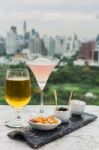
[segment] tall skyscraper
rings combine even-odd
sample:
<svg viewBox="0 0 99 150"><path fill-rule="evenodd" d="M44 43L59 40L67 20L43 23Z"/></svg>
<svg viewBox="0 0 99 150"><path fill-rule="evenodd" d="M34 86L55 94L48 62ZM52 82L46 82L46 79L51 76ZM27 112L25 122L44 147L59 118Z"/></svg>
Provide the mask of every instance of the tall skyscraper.
<svg viewBox="0 0 99 150"><path fill-rule="evenodd" d="M43 39L47 53L49 56L54 56L55 52L55 41L53 37L52 36L48 37L46 34L43 38Z"/></svg>
<svg viewBox="0 0 99 150"><path fill-rule="evenodd" d="M5 53L5 40L2 38L0 38L0 55L6 54Z"/></svg>
<svg viewBox="0 0 99 150"><path fill-rule="evenodd" d="M27 30L27 22L25 20L23 23L23 31L24 43L24 48L28 48L28 43L30 38L30 34Z"/></svg>
<svg viewBox="0 0 99 150"><path fill-rule="evenodd" d="M69 58L77 53L78 50L79 52L80 48L80 43L79 38L78 40L76 33L72 38L70 35L70 37L66 39L66 45L64 53L64 57L65 56Z"/></svg>
<svg viewBox="0 0 99 150"><path fill-rule="evenodd" d="M48 49L49 56L54 56L55 52L55 40L51 37L50 36L49 43L49 51Z"/></svg>
<svg viewBox="0 0 99 150"><path fill-rule="evenodd" d="M32 29L30 35L31 40L32 39L39 38L39 33L34 29Z"/></svg>
<svg viewBox="0 0 99 150"><path fill-rule="evenodd" d="M61 55L59 54L63 55L65 51L66 47L66 37L64 36L56 36L55 39L55 54L58 54Z"/></svg>
<svg viewBox="0 0 99 150"><path fill-rule="evenodd" d="M18 52L19 49L19 44L18 39L17 30L15 26L12 26L9 32L7 33L6 38L6 53L9 54L15 54L17 50Z"/></svg>
<svg viewBox="0 0 99 150"><path fill-rule="evenodd" d="M32 38L34 39L30 39L28 45L29 48L32 55L33 54L42 53L42 42L40 38Z"/></svg>
<svg viewBox="0 0 99 150"><path fill-rule="evenodd" d="M24 38L27 31L27 22L25 20L23 24L23 28Z"/></svg>
<svg viewBox="0 0 99 150"><path fill-rule="evenodd" d="M96 43L94 55L94 61L98 62L99 64L99 33L96 38Z"/></svg>

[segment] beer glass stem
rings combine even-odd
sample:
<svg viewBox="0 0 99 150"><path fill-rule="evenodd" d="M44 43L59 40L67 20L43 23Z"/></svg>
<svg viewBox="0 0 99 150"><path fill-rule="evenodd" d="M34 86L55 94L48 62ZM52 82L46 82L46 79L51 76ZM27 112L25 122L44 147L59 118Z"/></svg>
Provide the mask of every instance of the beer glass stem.
<svg viewBox="0 0 99 150"><path fill-rule="evenodd" d="M41 104L40 113L44 113L44 108L43 110L44 102L44 93L42 89L41 92Z"/></svg>

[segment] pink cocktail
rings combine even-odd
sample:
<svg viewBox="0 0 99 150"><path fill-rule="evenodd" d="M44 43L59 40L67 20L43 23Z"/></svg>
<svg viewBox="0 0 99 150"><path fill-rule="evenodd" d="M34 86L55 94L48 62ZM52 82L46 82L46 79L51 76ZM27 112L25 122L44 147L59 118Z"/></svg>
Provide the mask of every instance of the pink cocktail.
<svg viewBox="0 0 99 150"><path fill-rule="evenodd" d="M29 61L28 64L29 67L33 73L37 81L39 88L40 86L41 92L41 106L43 106L43 90L50 75L57 63L57 62L54 58L54 60L50 58L40 57L32 61ZM41 114L43 111L43 109L40 109Z"/></svg>
<svg viewBox="0 0 99 150"><path fill-rule="evenodd" d="M45 86L49 76L50 75L52 71L55 66L53 65L43 65L45 64L41 65L43 64L39 65L34 65L36 64L32 65L30 64L29 66L31 70L34 74L36 78L38 84L41 90L43 90Z"/></svg>

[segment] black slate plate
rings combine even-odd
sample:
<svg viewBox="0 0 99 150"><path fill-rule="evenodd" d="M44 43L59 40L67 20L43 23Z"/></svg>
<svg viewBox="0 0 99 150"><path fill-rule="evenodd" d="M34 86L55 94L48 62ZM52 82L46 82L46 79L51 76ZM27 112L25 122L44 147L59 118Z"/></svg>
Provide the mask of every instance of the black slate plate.
<svg viewBox="0 0 99 150"><path fill-rule="evenodd" d="M8 132L8 136L12 139L19 140L23 140L27 142L32 148L39 148L41 146L59 138L72 132L73 131L78 129L90 123L96 119L98 117L92 114L85 113L81 116L83 117L75 117L77 116L71 117L69 124L68 122L68 124L64 123L60 125L60 126L53 130L49 131L44 131L36 130L28 128L26 128L15 130L9 133Z"/></svg>

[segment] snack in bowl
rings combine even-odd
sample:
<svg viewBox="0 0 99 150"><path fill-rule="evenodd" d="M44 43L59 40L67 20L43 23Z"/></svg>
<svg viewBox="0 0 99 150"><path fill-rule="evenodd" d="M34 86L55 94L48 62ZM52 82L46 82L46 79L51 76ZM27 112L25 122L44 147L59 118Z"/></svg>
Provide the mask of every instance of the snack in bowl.
<svg viewBox="0 0 99 150"><path fill-rule="evenodd" d="M54 129L61 124L61 123L60 119L57 118L52 116L44 117L46 116L42 117L44 116L39 116L34 118L33 118L29 120L29 123L32 128L42 130L50 130Z"/></svg>
<svg viewBox="0 0 99 150"><path fill-rule="evenodd" d="M63 122L69 122L70 114L69 110L65 107L60 107L57 109L55 109L54 114L54 116L58 118Z"/></svg>

